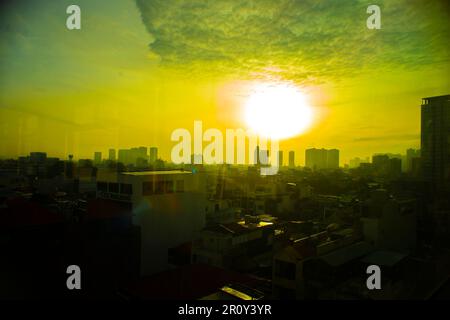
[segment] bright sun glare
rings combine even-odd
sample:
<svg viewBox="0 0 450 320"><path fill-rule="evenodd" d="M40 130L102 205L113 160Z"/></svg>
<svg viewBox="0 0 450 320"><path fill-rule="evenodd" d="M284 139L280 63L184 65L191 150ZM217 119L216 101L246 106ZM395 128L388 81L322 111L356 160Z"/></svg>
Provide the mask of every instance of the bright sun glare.
<svg viewBox="0 0 450 320"><path fill-rule="evenodd" d="M313 119L313 113L312 108L308 105L305 95L296 87L291 85L273 84L261 84L256 86L255 90L249 97L245 105L245 119L247 126L257 134L264 137L274 139L286 139L300 134L304 132L311 126Z"/></svg>

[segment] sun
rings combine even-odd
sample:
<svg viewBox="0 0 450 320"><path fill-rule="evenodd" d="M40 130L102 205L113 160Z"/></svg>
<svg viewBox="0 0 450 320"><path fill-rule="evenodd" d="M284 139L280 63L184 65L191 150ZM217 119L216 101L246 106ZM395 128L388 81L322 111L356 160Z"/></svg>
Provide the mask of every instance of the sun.
<svg viewBox="0 0 450 320"><path fill-rule="evenodd" d="M245 121L248 127L258 135L266 138L279 140L294 137L304 132L312 125L313 119L313 110L308 104L305 95L295 86L288 84L258 84L250 95L245 104L244 113Z"/></svg>

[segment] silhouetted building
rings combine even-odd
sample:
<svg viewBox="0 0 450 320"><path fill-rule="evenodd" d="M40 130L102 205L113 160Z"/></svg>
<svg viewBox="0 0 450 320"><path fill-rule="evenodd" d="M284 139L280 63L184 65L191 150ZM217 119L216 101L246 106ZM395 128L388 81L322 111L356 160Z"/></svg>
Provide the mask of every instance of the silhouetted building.
<svg viewBox="0 0 450 320"><path fill-rule="evenodd" d="M289 154L289 167L293 168L294 166L295 168L295 153L294 151L290 151Z"/></svg>
<svg viewBox="0 0 450 320"><path fill-rule="evenodd" d="M357 158L350 159L349 164L349 168L358 168L360 166L361 160L359 157L355 157Z"/></svg>
<svg viewBox="0 0 450 320"><path fill-rule="evenodd" d="M330 169L338 169L339 167L339 150L335 149L332 149L327 151L327 168Z"/></svg>
<svg viewBox="0 0 450 320"><path fill-rule="evenodd" d="M283 165L283 151L279 151L278 154L278 163L279 167L282 167Z"/></svg>
<svg viewBox="0 0 450 320"><path fill-rule="evenodd" d="M43 152L31 152L29 156L25 157L19 157L18 162L18 172L24 176L31 178L51 178L59 175L64 173L64 162L57 158L47 157L47 154Z"/></svg>
<svg viewBox="0 0 450 320"><path fill-rule="evenodd" d="M141 165L146 162L142 161L148 159L147 152L147 148L145 147L137 147L139 148L123 149L119 149L118 154L118 161L126 165L132 165L143 166Z"/></svg>
<svg viewBox="0 0 450 320"><path fill-rule="evenodd" d="M97 165L101 163L102 159L102 153L100 152L95 152L94 155L94 164Z"/></svg>
<svg viewBox="0 0 450 320"><path fill-rule="evenodd" d="M35 162L44 162L46 160L47 156L48 155L44 152L31 152L29 157L30 161Z"/></svg>
<svg viewBox="0 0 450 320"><path fill-rule="evenodd" d="M339 168L339 150L335 149L328 150L326 149L320 149L313 148L305 150L305 163L306 167L316 170L325 169L335 169Z"/></svg>
<svg viewBox="0 0 450 320"><path fill-rule="evenodd" d="M418 158L420 158L420 150L418 150L410 148L411 149L407 149L406 154L406 170L407 172L411 172L413 167L413 159Z"/></svg>
<svg viewBox="0 0 450 320"><path fill-rule="evenodd" d="M389 158L388 175L392 178L397 178L400 176L402 169L402 163L401 159L395 158L391 158L390 160Z"/></svg>
<svg viewBox="0 0 450 320"><path fill-rule="evenodd" d="M450 132L450 95L423 98L421 108L421 147L422 171L425 179L432 183L432 188L439 193L449 188L450 180L450 146L449 142Z"/></svg>
<svg viewBox="0 0 450 320"><path fill-rule="evenodd" d="M107 158L111 161L115 161L116 159L116 153L115 149L109 149L109 158Z"/></svg>
<svg viewBox="0 0 450 320"><path fill-rule="evenodd" d="M124 164L128 164L129 162L130 154L129 150L125 149L119 149L118 152L118 162L120 162Z"/></svg>
<svg viewBox="0 0 450 320"><path fill-rule="evenodd" d="M399 159L397 155L391 155L392 159L388 154L377 154L372 157L373 168L375 175L386 178L390 179L394 179L400 176L402 169L402 163L401 159Z"/></svg>

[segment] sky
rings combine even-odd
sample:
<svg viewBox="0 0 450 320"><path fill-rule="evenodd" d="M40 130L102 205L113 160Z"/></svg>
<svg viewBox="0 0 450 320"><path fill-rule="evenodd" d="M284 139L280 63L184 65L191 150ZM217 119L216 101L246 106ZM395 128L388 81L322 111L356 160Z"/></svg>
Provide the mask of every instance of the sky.
<svg viewBox="0 0 450 320"><path fill-rule="evenodd" d="M77 158L92 158L94 151L101 151L106 155L109 148L127 148L137 146L158 146L162 157L169 161L171 148L176 144L169 138L176 128L185 128L192 132L194 120L202 120L204 128L233 129L247 127L243 117L243 109L256 84L279 83L293 85L303 92L316 116L308 131L295 137L281 141L280 146L283 151L296 150L296 164L304 165L304 149L311 147L340 149L341 165L354 157L366 157L379 152L404 153L407 148L420 147L420 98L450 93L450 58L448 42L450 38L450 7L447 1L403 0L378 1L348 0L214 0L129 0L117 1L95 0L58 1L44 0L1 1L0 21L0 157L16 157L34 151L45 151L51 156L65 158L72 153ZM76 3L81 9L81 30L66 29L66 7ZM381 10L381 30L366 28L367 6L377 4Z"/></svg>

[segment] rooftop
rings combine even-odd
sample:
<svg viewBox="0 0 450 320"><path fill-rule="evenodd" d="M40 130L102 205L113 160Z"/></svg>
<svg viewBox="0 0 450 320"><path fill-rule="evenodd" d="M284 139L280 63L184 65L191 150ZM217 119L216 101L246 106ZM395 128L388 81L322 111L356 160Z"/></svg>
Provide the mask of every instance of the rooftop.
<svg viewBox="0 0 450 320"><path fill-rule="evenodd" d="M174 269L161 272L152 276L144 277L124 288L123 293L132 299L164 299L186 300L198 299L214 293L231 283L238 283L251 288L257 284L258 280L252 277L232 271L228 271L220 268L202 264L193 264Z"/></svg>
<svg viewBox="0 0 450 320"><path fill-rule="evenodd" d="M372 251L372 247L368 243L364 242L359 242L331 252L321 257L321 260L325 261L328 264L335 267L343 265L348 262L352 260L360 258L366 255Z"/></svg>
<svg viewBox="0 0 450 320"><path fill-rule="evenodd" d="M384 266L393 266L395 265L404 259L407 255L405 254L400 253L391 251L377 251L370 254L362 259L362 262L369 264L374 264Z"/></svg>
<svg viewBox="0 0 450 320"><path fill-rule="evenodd" d="M238 222L229 223L225 224L221 224L204 228L203 230L216 233L229 234L241 234L252 231L257 229L266 227L273 226L272 222L261 221L257 223L246 224L243 220Z"/></svg>

